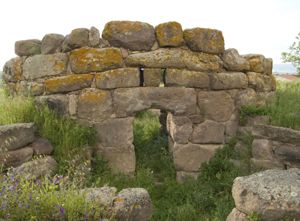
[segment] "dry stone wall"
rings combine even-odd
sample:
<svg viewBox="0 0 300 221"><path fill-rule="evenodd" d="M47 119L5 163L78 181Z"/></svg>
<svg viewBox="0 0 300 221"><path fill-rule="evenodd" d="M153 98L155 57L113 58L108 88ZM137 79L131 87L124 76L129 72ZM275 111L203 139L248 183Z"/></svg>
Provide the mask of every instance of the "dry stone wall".
<svg viewBox="0 0 300 221"><path fill-rule="evenodd" d="M186 176L197 176L201 163L210 159L219 148L231 137L235 135L238 125L238 110L241 105L250 104L264 105L267 97L272 97L276 86L272 71L272 59L257 54L241 55L234 49L225 50L222 32L214 29L196 28L183 30L178 22L167 22L154 27L148 23L125 21L111 21L105 25L101 38L98 30L94 26L90 29L83 28L75 29L68 35L48 34L41 40L26 40L15 42L15 52L19 57L11 59L5 64L3 77L11 94L34 95L39 102L44 102L61 114L70 116L81 122L95 127L98 133L97 151L107 158L110 165L114 170L132 174L135 170L135 153L133 143L133 121L135 113L152 108L160 109L168 113L167 126L169 134L169 146L180 181Z"/></svg>

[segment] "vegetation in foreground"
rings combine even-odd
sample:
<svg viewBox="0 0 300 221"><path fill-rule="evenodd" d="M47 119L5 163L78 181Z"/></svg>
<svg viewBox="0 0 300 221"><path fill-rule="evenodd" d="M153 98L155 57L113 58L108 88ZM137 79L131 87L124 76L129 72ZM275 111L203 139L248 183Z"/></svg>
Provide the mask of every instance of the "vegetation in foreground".
<svg viewBox="0 0 300 221"><path fill-rule="evenodd" d="M59 117L46 108L36 109L30 99L18 98L10 99L0 96L0 124L20 122L35 122L41 135L51 140L55 148L55 156L60 166L57 173L69 178L64 191L66 197L61 198L57 192L61 187L50 180L46 179L39 182L38 186L21 179L16 184L14 180L7 179L3 183L3 177L0 186L0 218L5 216L7 212L18 211L10 220L37 220L37 217L59 217L63 220L75 220L94 211L93 206L85 203L81 194L75 194L78 188L95 186L99 187L105 185L114 186L119 189L131 187L143 187L149 191L154 205L154 214L152 220L157 221L162 220L179 221L224 220L234 205L231 195L231 189L234 177L249 174L249 168L240 169L234 166L231 159L241 159L247 164L250 157L250 152L251 137L245 137L241 140L248 147L249 151L243 154L236 152L233 147L237 140L232 141L217 153L211 161L203 165L198 180L190 180L183 184L178 184L175 180L175 170L167 150L167 136L162 133L158 117L148 112L139 113L134 123L134 140L137 156L137 172L133 178L118 174L112 174L108 168L106 162L99 157L92 158L91 164L86 163L88 159L81 153L85 145L91 145L95 137L94 130L80 126L71 120ZM243 109L243 114L266 114L271 116L271 123L299 129L299 121L294 120L299 112L299 104L295 100L299 101L299 84L281 84L278 89L275 103L265 109L258 109L247 107ZM13 192L5 191L12 188L16 188Z"/></svg>

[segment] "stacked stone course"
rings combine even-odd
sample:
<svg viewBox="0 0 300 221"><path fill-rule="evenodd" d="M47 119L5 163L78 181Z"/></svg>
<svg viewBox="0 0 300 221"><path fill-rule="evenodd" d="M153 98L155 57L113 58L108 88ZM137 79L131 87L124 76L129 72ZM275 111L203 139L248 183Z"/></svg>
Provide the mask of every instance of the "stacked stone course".
<svg viewBox="0 0 300 221"><path fill-rule="evenodd" d="M116 171L131 173L135 171L135 155L133 143L133 120L136 113L153 107L168 112L167 127L169 135L169 148L174 160L178 180L182 180L186 175L196 177L202 163L210 159L219 148L231 137L235 135L238 125L238 110L241 105L250 104L264 105L267 97L271 97L276 87L272 71L272 60L261 55L240 55L236 49L224 49L224 39L221 31L212 29L198 28L183 30L178 22L167 22L154 27L148 23L125 21L113 21L106 24L101 37L98 30L93 27L89 29L82 28L74 30L64 38L57 34L46 34L42 41L28 40L16 42L15 51L20 57L11 59L5 64L3 76L10 93L36 96L36 100L45 102L62 114L70 116L97 129L98 139L97 150L107 158L111 167Z"/></svg>

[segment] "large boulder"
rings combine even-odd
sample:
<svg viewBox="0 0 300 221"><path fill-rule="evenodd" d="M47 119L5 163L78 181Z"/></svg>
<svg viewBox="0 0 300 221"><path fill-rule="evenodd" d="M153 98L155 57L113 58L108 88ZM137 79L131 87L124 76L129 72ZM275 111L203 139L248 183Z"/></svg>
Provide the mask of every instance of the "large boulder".
<svg viewBox="0 0 300 221"><path fill-rule="evenodd" d="M209 71L216 72L220 70L222 66L222 60L217 56L203 53L195 52L188 50L177 48L161 48L154 51L142 53L137 53L131 54L127 57L125 61L126 65L135 67L138 66L153 68L176 68L183 69L185 68L190 70L199 71Z"/></svg>
<svg viewBox="0 0 300 221"><path fill-rule="evenodd" d="M70 55L70 65L73 72L78 73L84 73L104 71L112 69L121 67L123 62L122 55L120 49L116 48L105 48L101 49L97 48L91 48L85 47L83 48L77 49L71 52Z"/></svg>
<svg viewBox="0 0 300 221"><path fill-rule="evenodd" d="M224 39L221 31L213 29L199 28L194 28L192 29L188 29L184 30L183 36L186 43L191 50L196 51L214 54L219 54L223 53L224 49Z"/></svg>
<svg viewBox="0 0 300 221"><path fill-rule="evenodd" d="M15 53L19 56L30 56L38 54L42 53L41 52L41 41L36 39L31 39L29 40L22 40L15 42Z"/></svg>
<svg viewBox="0 0 300 221"><path fill-rule="evenodd" d="M55 53L57 54L43 55L38 55L27 58L24 63L23 68L23 75L25 79L29 80L33 80L39 78L47 77L57 75L62 75L66 73L67 68L67 64L68 58L66 54L60 53Z"/></svg>
<svg viewBox="0 0 300 221"><path fill-rule="evenodd" d="M117 47L121 47L137 51L144 50L149 51L153 45L155 41L155 35L154 28L150 24L141 22L125 21L111 21L106 24L102 33L102 37L107 40L108 40L111 45Z"/></svg>
<svg viewBox="0 0 300 221"><path fill-rule="evenodd" d="M176 47L182 45L184 42L183 37L183 33L181 25L177 22L168 22L160 24L159 25L155 27L155 32L158 43L160 47Z"/></svg>
<svg viewBox="0 0 300 221"><path fill-rule="evenodd" d="M107 208L109 208L113 206L113 202L115 197L116 197L117 190L115 187L103 186L105 187L97 188L86 188L80 191L85 194L86 201L91 202L104 207Z"/></svg>
<svg viewBox="0 0 300 221"><path fill-rule="evenodd" d="M255 213L263 220L267 221L290 220L298 220L300 216L300 169L293 168L295 169L283 170L269 170L253 174L249 176L235 178L232 189L232 193L237 210L248 215Z"/></svg>
<svg viewBox="0 0 300 221"><path fill-rule="evenodd" d="M229 71L249 71L250 69L250 65L247 59L246 59L240 55L236 49L231 48L226 50L225 50L222 57L224 64L225 68Z"/></svg>
<svg viewBox="0 0 300 221"><path fill-rule="evenodd" d="M41 44L41 53L44 54L50 54L57 53L61 52L62 48L62 44L64 40L64 36L59 34L46 34L43 38Z"/></svg>
<svg viewBox="0 0 300 221"><path fill-rule="evenodd" d="M139 188L127 188L129 189L124 189L120 191L114 200L113 206L113 210L116 215L116 219L119 221L148 221L151 219L153 211L151 199L149 194L145 189Z"/></svg>
<svg viewBox="0 0 300 221"><path fill-rule="evenodd" d="M9 151L11 150L15 150L21 148L34 141L35 137L34 132L35 132L34 125L33 123L20 123L16 124L6 125L0 126L0 149L3 150Z"/></svg>

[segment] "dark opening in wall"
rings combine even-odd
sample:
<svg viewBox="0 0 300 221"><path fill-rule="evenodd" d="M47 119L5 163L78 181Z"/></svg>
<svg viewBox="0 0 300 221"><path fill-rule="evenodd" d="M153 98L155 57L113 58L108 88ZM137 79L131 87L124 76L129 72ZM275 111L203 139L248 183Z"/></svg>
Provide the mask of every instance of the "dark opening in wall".
<svg viewBox="0 0 300 221"><path fill-rule="evenodd" d="M166 85L166 69L161 69L161 78L160 87L165 87Z"/></svg>
<svg viewBox="0 0 300 221"><path fill-rule="evenodd" d="M162 181L166 178L175 178L176 174L172 158L168 150L168 136L165 129L163 124L161 124L162 117L160 116L165 114L158 109L149 109L151 110L144 111L137 114L134 121L134 142L136 157L136 170L149 170L153 173L155 178L158 182Z"/></svg>
<svg viewBox="0 0 300 221"><path fill-rule="evenodd" d="M143 87L144 85L144 69L142 66L140 69L139 67L140 75L140 85L139 86Z"/></svg>

